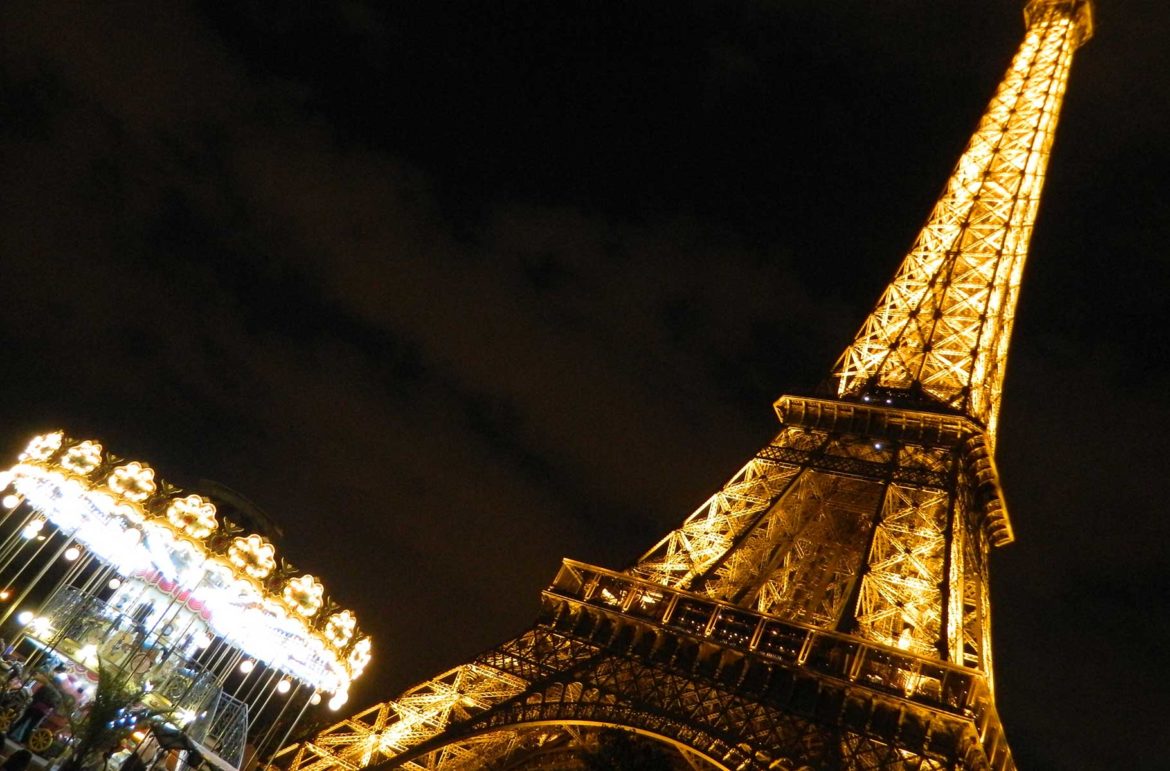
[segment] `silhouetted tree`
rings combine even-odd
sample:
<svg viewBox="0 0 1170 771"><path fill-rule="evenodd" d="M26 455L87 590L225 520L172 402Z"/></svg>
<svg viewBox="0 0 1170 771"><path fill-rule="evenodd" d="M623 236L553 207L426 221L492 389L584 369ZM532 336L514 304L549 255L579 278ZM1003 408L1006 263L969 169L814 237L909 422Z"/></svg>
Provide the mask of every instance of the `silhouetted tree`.
<svg viewBox="0 0 1170 771"><path fill-rule="evenodd" d="M134 728L138 721L144 721L162 713L141 706L146 693L143 686L128 682L119 670L99 661L97 682L91 702L80 718L71 720L72 745L71 752L60 767L65 771L75 771L102 766L104 755L114 749Z"/></svg>

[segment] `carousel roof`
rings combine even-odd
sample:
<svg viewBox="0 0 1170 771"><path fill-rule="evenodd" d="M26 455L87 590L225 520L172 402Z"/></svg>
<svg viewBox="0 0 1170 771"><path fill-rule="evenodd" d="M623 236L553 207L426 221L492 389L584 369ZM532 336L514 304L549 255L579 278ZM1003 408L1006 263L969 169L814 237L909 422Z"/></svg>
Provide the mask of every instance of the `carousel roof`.
<svg viewBox="0 0 1170 771"><path fill-rule="evenodd" d="M371 640L359 630L355 615L334 603L317 577L303 573L279 557L273 544L261 535L249 532L218 513L214 500L201 494L184 492L164 482L146 463L117 459L94 440L75 440L58 431L35 437L12 468L0 473L0 489L10 486L49 521L124 576L153 574L206 610L211 628L235 647L323 692L344 694L371 659Z"/></svg>

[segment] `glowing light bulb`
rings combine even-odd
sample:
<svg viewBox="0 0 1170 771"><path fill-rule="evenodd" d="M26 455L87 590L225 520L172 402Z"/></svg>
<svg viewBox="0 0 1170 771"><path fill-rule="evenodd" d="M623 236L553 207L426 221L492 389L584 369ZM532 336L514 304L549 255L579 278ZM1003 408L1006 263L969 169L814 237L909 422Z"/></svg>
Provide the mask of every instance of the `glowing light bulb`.
<svg viewBox="0 0 1170 771"><path fill-rule="evenodd" d="M251 673L254 669L256 663L252 660L246 659L240 663L239 668L240 672L247 674Z"/></svg>
<svg viewBox="0 0 1170 771"><path fill-rule="evenodd" d="M315 706L320 704L322 700L321 693L314 693L310 699L310 704Z"/></svg>
<svg viewBox="0 0 1170 771"><path fill-rule="evenodd" d="M26 625L30 623L34 618L34 614L30 611L23 611L17 615L17 621L22 625Z"/></svg>
<svg viewBox="0 0 1170 771"><path fill-rule="evenodd" d="M122 582L119 578L115 577L110 579L108 583L108 588L115 590L120 587Z"/></svg>
<svg viewBox="0 0 1170 771"><path fill-rule="evenodd" d="M70 546L64 553L64 558L69 561L75 561L80 557L81 553L80 549L74 546Z"/></svg>
<svg viewBox="0 0 1170 771"><path fill-rule="evenodd" d="M286 679L281 679L277 684L276 688L278 692L282 694L286 694L290 691L291 687L291 682Z"/></svg>
<svg viewBox="0 0 1170 771"><path fill-rule="evenodd" d="M0 601L5 601L9 599L11 595L10 589L4 589L0 591Z"/></svg>
<svg viewBox="0 0 1170 771"><path fill-rule="evenodd" d="M0 502L6 509L14 509L19 505L21 501L20 497L14 494L8 494L3 497Z"/></svg>
<svg viewBox="0 0 1170 771"><path fill-rule="evenodd" d="M333 696L328 703L329 710L335 711L339 710L348 700L348 693L338 693Z"/></svg>

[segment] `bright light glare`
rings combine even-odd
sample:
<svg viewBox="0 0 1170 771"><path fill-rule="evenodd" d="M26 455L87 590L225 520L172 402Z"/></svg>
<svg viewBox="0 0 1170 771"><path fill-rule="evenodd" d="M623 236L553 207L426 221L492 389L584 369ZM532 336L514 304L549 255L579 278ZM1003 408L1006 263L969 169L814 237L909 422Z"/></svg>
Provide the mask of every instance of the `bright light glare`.
<svg viewBox="0 0 1170 771"><path fill-rule="evenodd" d="M348 694L343 692L334 695L327 704L330 710L335 711L339 710L348 700Z"/></svg>
<svg viewBox="0 0 1170 771"><path fill-rule="evenodd" d="M322 700L321 693L314 693L310 699L310 704L315 706L320 704Z"/></svg>
<svg viewBox="0 0 1170 771"><path fill-rule="evenodd" d="M69 561L74 561L79 558L81 553L80 549L74 546L72 546L65 550L64 554L64 558Z"/></svg>
<svg viewBox="0 0 1170 771"><path fill-rule="evenodd" d="M31 611L23 611L17 615L17 620L19 624L23 625L27 625L34 619L34 615Z"/></svg>
<svg viewBox="0 0 1170 771"><path fill-rule="evenodd" d="M247 674L251 673L254 670L255 664L254 660L246 659L240 663L239 668L240 672Z"/></svg>
<svg viewBox="0 0 1170 771"><path fill-rule="evenodd" d="M6 509L13 509L20 504L21 500L18 495L10 494L6 494L0 502Z"/></svg>
<svg viewBox="0 0 1170 771"><path fill-rule="evenodd" d="M108 583L108 588L115 590L119 588L122 583L119 578L115 577L110 579Z"/></svg>
<svg viewBox="0 0 1170 771"><path fill-rule="evenodd" d="M291 687L291 683L288 679L283 679L278 682L276 687L277 691L282 694L286 694L290 691Z"/></svg>

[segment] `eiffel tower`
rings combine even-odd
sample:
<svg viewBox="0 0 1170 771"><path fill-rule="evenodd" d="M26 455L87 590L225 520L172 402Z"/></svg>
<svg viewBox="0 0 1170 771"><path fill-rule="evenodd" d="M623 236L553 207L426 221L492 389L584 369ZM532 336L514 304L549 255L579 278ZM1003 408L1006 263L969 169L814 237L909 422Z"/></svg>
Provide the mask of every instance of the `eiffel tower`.
<svg viewBox="0 0 1170 771"><path fill-rule="evenodd" d="M627 728L636 742L656 742L671 768L807 771L814 769L1015 769L993 698L988 551L1014 539L993 456L1007 352L1023 268L1074 50L1092 35L1091 0L1031 0L1025 10L1026 36L922 231L868 318L833 370L830 389L814 397L784 395L775 404L779 434L710 499L624 573L568 560L542 596L542 615L528 631L388 702L370 708L281 753L290 771L384 767L423 769L581 768L607 728Z"/></svg>

